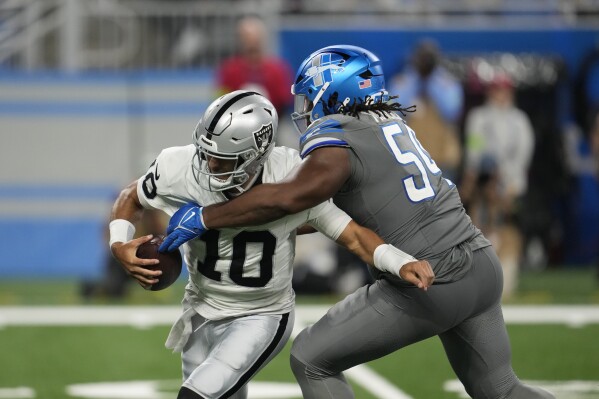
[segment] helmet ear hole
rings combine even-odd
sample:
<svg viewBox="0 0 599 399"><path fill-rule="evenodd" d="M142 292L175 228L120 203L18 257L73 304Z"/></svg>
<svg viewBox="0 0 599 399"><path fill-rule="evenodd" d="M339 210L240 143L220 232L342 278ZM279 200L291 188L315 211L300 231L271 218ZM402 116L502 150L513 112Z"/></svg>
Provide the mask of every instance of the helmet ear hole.
<svg viewBox="0 0 599 399"><path fill-rule="evenodd" d="M369 70L366 71L358 75L359 76L364 79L367 79L375 75Z"/></svg>
<svg viewBox="0 0 599 399"><path fill-rule="evenodd" d="M327 103L328 107L331 108L336 104L339 96L338 92L335 91L330 95L328 100Z"/></svg>

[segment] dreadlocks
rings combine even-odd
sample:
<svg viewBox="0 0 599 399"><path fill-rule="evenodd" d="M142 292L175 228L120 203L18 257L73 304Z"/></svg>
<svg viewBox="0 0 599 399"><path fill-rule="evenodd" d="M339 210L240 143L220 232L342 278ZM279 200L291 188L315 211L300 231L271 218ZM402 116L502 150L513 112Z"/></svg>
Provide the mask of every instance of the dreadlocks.
<svg viewBox="0 0 599 399"><path fill-rule="evenodd" d="M377 101L373 101L370 96L363 98L354 98L353 103L349 104L349 99L347 99L343 102L338 101L338 93L334 92L329 97L327 101L321 100L326 115L335 114L342 114L360 118L359 114L362 112L372 112L380 116L388 116L393 112L399 112L402 116L406 117L408 113L416 112L416 104L405 108L399 103L390 101L399 97L397 96L389 96L388 100L384 102L382 95Z"/></svg>

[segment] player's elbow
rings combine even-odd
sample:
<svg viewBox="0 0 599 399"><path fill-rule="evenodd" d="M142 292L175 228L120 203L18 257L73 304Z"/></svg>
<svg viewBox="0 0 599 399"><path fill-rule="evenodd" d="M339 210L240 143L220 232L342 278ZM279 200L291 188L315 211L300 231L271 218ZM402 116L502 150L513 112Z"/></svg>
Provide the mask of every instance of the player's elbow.
<svg viewBox="0 0 599 399"><path fill-rule="evenodd" d="M120 192L119 197L126 197L131 196L132 192L135 190L135 186L133 182L123 188Z"/></svg>
<svg viewBox="0 0 599 399"><path fill-rule="evenodd" d="M119 198L128 202L132 202L140 206L139 201L137 194L137 182L135 181L133 182L132 182L128 185L120 192L119 197Z"/></svg>
<svg viewBox="0 0 599 399"><path fill-rule="evenodd" d="M312 198L301 193L288 192L279 196L275 199L281 212L282 212L286 215L295 214L318 205L322 202L314 198Z"/></svg>
<svg viewBox="0 0 599 399"><path fill-rule="evenodd" d="M117 217L119 215L123 212L137 212L142 210L143 208L139 200L137 193L137 186L136 182L133 182L121 190L113 206L113 217Z"/></svg>
<svg viewBox="0 0 599 399"><path fill-rule="evenodd" d="M289 196L281 196L272 198L272 207L275 212L283 216L297 213L302 211L305 209L300 202L296 198Z"/></svg>
<svg viewBox="0 0 599 399"><path fill-rule="evenodd" d="M260 193L259 200L262 206L256 208L260 209L272 216L281 217L298 213L318 205L329 198L321 195L315 195L313 190L309 189L305 184L279 184L275 185L264 185L264 190Z"/></svg>

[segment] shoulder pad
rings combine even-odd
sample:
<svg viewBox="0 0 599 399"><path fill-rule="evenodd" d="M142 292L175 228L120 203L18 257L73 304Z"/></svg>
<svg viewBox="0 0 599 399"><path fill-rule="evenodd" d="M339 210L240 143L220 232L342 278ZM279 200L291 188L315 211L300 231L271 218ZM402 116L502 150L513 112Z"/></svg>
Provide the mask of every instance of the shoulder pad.
<svg viewBox="0 0 599 399"><path fill-rule="evenodd" d="M298 151L294 149L281 146L276 146L269 155L264 165L263 182L267 183L279 181L285 177L293 168L301 162L301 161Z"/></svg>
<svg viewBox="0 0 599 399"><path fill-rule="evenodd" d="M343 115L331 115L331 116L320 119L309 126L308 130L300 137L300 156L303 158L309 154L314 149L325 146L334 146L349 147L348 143L343 138L338 137L343 135L344 131L342 119Z"/></svg>
<svg viewBox="0 0 599 399"><path fill-rule="evenodd" d="M323 118L311 124L301 137L300 140L300 144L307 140L316 135L320 135L326 133L342 133L343 131L341 123L337 120L332 118Z"/></svg>

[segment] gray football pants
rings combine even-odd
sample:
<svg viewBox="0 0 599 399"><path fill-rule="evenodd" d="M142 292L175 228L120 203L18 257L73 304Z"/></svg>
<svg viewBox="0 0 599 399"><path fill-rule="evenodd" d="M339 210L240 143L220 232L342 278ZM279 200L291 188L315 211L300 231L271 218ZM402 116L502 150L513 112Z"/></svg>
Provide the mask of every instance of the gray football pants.
<svg viewBox="0 0 599 399"><path fill-rule="evenodd" d="M526 386L519 381L511 367L511 349L500 305L503 280L500 264L492 246L474 251L472 269L460 280L446 284L433 285L426 292L414 287L396 287L386 280L377 280L374 284L361 288L334 306L315 324L301 332L294 342L291 353L291 367L306 399L355 398L353 393L342 372L352 367L381 357L413 343L438 335L453 369L471 397L475 399L518 399L555 398L550 394L537 388Z"/></svg>

